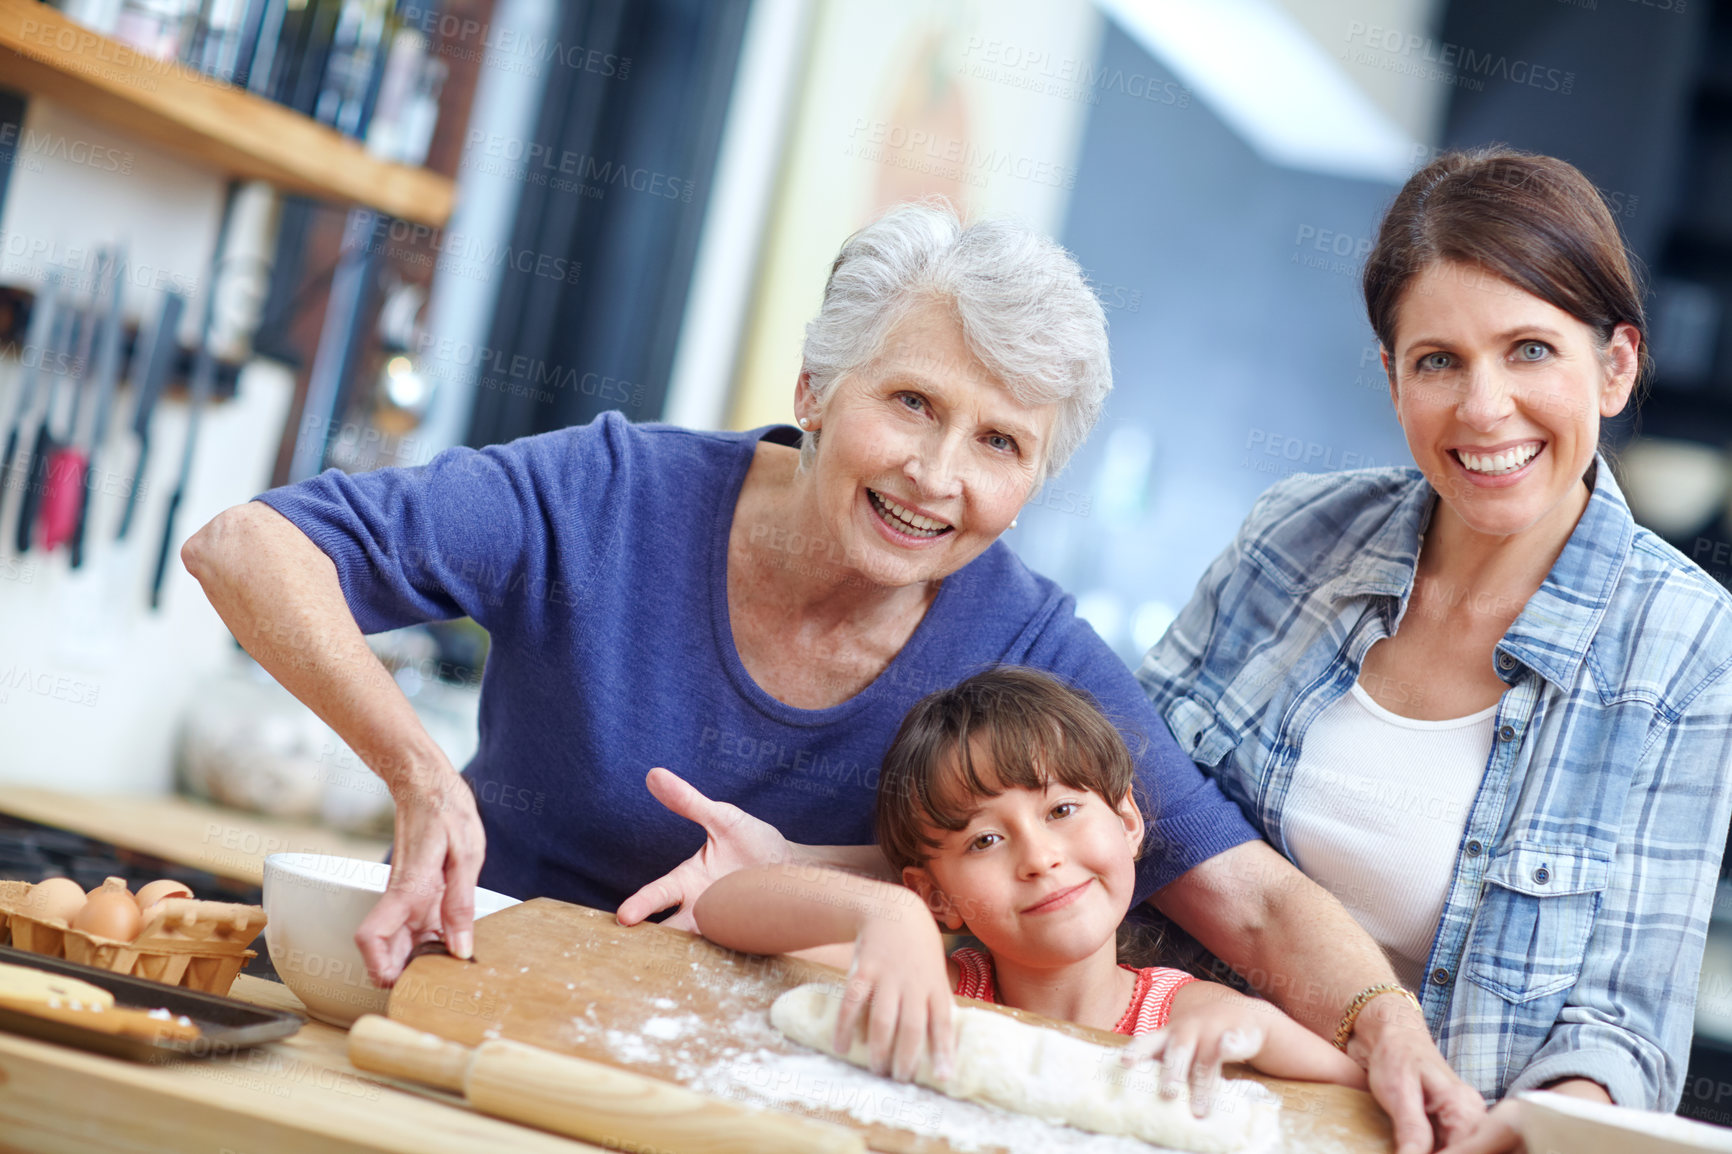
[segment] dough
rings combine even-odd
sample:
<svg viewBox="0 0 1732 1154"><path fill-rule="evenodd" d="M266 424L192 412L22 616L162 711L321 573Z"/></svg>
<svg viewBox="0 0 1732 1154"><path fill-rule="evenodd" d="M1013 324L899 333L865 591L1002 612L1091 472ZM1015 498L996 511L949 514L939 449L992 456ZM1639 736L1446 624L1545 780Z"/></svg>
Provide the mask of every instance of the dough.
<svg viewBox="0 0 1732 1154"><path fill-rule="evenodd" d="M55 1006L87 1008L112 1008L115 1000L111 993L85 981L51 973L32 967L0 962L0 999L21 1003L33 1003Z"/></svg>
<svg viewBox="0 0 1732 1154"><path fill-rule="evenodd" d="M1257 1082L1227 1080L1208 1118L1193 1118L1187 1096L1164 1098L1156 1091L1152 1069L1126 1071L1119 1065L1117 1048L1098 1045L988 1010L957 1005L953 1019L957 1035L955 1075L946 1085L934 1081L928 1061L923 1060L915 1081L944 1093L1100 1133L1131 1135L1157 1145L1204 1154L1227 1154L1279 1146L1279 1100ZM831 1045L840 1004L841 988L825 983L812 983L784 992L770 1008L771 1023L790 1039L866 1068L867 1046L857 1035L849 1054L837 1054Z"/></svg>

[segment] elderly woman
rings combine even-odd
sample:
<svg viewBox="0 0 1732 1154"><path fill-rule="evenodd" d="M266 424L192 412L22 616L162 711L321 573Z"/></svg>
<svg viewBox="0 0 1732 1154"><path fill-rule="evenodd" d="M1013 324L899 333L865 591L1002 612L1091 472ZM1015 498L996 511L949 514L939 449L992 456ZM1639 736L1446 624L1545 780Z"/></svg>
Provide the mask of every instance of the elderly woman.
<svg viewBox="0 0 1732 1154"><path fill-rule="evenodd" d="M182 556L238 639L282 683L323 717L388 784L398 805L391 886L356 936L376 981L393 981L414 942L441 932L457 955L470 955L473 886L617 909L624 923L692 902L720 872L790 854L884 873L871 828L878 764L906 711L922 695L998 662L1037 666L1088 690L1132 739L1143 793L1158 805L1137 889L1242 969L1271 974L1286 1007L1314 1029L1333 1029L1344 1003L1383 972L1376 948L1336 903L1260 842L1242 814L1182 753L1126 668L1075 613L1071 598L1024 567L998 538L1048 474L1062 468L1096 419L1111 383L1103 313L1072 259L1052 242L1006 222L962 226L947 210L904 206L855 235L842 249L807 337L794 400L798 426L718 434L627 423L618 416L480 451L453 448L422 468L327 474L223 513L188 542ZM444 760L362 634L467 613L491 632L476 757L460 775ZM1416 1113L1420 1072L1447 1098L1448 1070L1421 1031L1380 1048L1385 1084L1413 1091L1392 1106ZM1219 1055L1202 1053L1195 1076L1211 1079Z"/></svg>
<svg viewBox="0 0 1732 1154"><path fill-rule="evenodd" d="M1341 898L1390 955L1396 979L1369 1003L1384 1013L1422 1013L1455 1070L1487 1099L1538 1087L1650 1109L1676 1109L1688 1060L1694 997L1732 797L1732 597L1680 554L1636 524L1598 446L1602 420L1620 413L1643 371L1642 298L1612 218L1591 183L1564 161L1501 150L1446 155L1415 175L1391 205L1364 273L1365 301L1383 352L1394 408L1418 467L1290 478L1263 496L1138 675L1181 743L1295 863ZM1502 1108L1458 1148L1486 1152L1515 1144Z"/></svg>

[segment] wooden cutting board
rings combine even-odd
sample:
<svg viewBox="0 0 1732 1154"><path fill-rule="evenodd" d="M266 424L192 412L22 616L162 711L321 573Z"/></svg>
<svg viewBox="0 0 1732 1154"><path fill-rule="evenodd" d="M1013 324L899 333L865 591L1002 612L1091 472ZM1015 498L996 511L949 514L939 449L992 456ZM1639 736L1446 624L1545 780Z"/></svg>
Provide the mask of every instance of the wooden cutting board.
<svg viewBox="0 0 1732 1154"><path fill-rule="evenodd" d="M540 897L478 920L475 926L475 962L428 955L412 962L391 992L389 1017L468 1046L500 1036L660 1078L716 1095L779 1108L863 1129L872 1148L894 1154L951 1154L969 1144L935 1136L976 1108L921 1088L896 1084L834 1063L780 1036L767 1021L768 1006L782 991L811 980L837 980L837 971L796 958L740 955L688 933L649 923L625 929L609 914ZM1388 1120L1367 1094L1338 1086L1278 1081L1235 1069L1235 1076L1252 1076L1282 1096L1285 1149L1296 1154L1386 1154L1393 1149ZM1012 1011L1005 1012L1105 1044L1123 1044L1119 1036ZM999 1137L1009 1147L1028 1145Z"/></svg>

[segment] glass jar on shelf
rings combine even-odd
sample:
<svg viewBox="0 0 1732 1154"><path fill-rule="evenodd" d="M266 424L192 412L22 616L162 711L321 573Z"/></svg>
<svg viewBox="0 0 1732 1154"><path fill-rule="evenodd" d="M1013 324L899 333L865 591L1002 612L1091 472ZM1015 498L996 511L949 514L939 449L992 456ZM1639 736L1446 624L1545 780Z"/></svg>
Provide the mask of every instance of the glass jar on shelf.
<svg viewBox="0 0 1732 1154"><path fill-rule="evenodd" d="M197 0L122 0L112 27L112 36L145 55L160 59L170 60L178 58L190 27L197 13Z"/></svg>

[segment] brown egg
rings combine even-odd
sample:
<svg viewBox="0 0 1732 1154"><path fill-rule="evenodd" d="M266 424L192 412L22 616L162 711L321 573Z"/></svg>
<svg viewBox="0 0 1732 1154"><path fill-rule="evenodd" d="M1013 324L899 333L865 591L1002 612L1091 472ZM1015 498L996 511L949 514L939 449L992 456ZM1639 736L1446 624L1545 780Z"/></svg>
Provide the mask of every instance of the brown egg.
<svg viewBox="0 0 1732 1154"><path fill-rule="evenodd" d="M123 879L111 876L100 888L91 892L82 908L72 922L72 927L98 937L119 941L131 941L137 936L142 924L141 914Z"/></svg>
<svg viewBox="0 0 1732 1154"><path fill-rule="evenodd" d="M77 883L68 878L58 877L46 879L30 888L20 911L26 916L42 921L56 920L69 924L85 904L86 898L84 891Z"/></svg>
<svg viewBox="0 0 1732 1154"><path fill-rule="evenodd" d="M162 879L145 884L133 897L141 913L147 911L151 905L166 898L190 898L194 896L190 888L183 883L169 879Z"/></svg>

